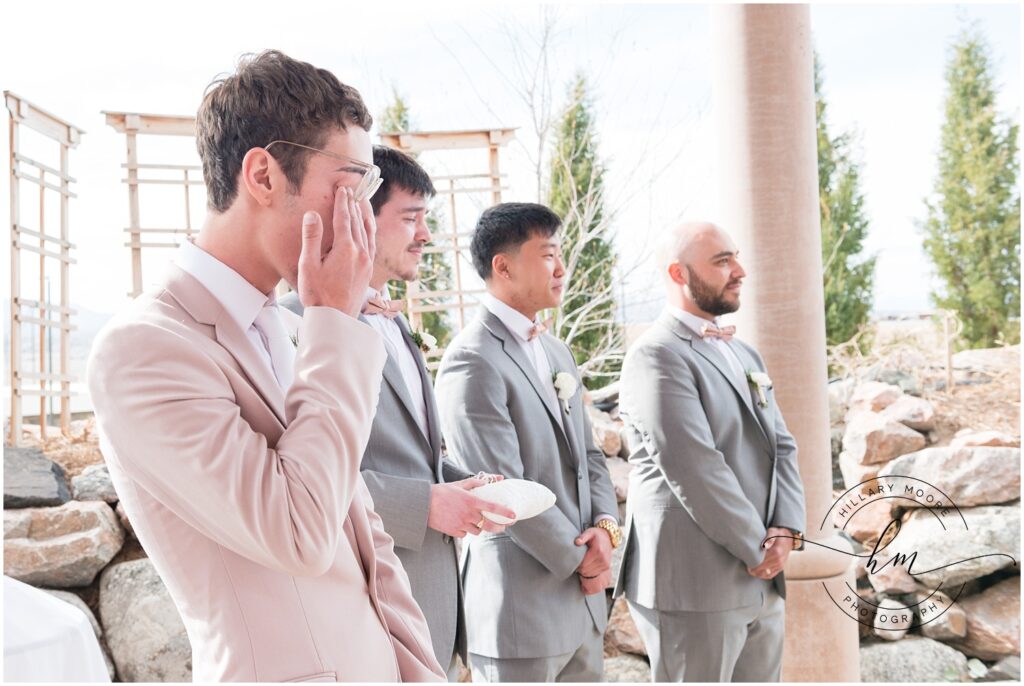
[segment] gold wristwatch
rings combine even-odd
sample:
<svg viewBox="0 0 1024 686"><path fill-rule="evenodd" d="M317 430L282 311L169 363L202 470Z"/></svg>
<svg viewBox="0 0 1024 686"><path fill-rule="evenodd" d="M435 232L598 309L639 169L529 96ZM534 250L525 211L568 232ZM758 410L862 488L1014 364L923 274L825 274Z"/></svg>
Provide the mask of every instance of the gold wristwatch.
<svg viewBox="0 0 1024 686"><path fill-rule="evenodd" d="M594 525L605 530L609 533L613 549L619 547L622 543L623 538L621 530L617 523L610 519L602 519Z"/></svg>
<svg viewBox="0 0 1024 686"><path fill-rule="evenodd" d="M788 529L792 535L793 539L793 544L792 551L800 551L804 549L804 536L802 532L792 529Z"/></svg>

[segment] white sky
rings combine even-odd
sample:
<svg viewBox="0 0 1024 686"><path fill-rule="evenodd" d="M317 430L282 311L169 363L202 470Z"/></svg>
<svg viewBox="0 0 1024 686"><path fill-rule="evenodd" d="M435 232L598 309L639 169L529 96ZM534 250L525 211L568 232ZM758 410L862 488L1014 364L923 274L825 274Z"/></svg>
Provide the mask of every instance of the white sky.
<svg viewBox="0 0 1024 686"><path fill-rule="evenodd" d="M120 308L130 287L129 255L122 228L127 225L127 194L122 179L124 139L104 123L101 109L193 115L205 87L216 73L231 71L239 54L273 47L331 70L361 91L375 116L385 107L393 85L409 101L417 128L429 130L518 126L522 145L511 146L502 162L512 187L505 200L535 200L527 148L532 145L528 112L503 80L518 54L530 53L528 43L511 48L508 32L525 41L538 23L539 8L521 3L417 4L294 2L140 4L136 2L5 3L5 37L0 46L0 88L10 90L87 130L81 146L72 153L72 175L78 178L70 225L78 263L72 270L72 301L89 309L107 312ZM858 131L867 211L872 221L868 250L879 255L875 309L881 311L927 310L930 273L917 226L934 176L942 112L944 67L949 43L962 18L976 20L991 44L1000 91L999 110L1019 120L1020 12L1018 5L816 5L811 8L814 41L824 65L832 131ZM711 104L709 11L705 5L601 5L559 7L559 28L552 66L555 94L561 97L572 74L581 68L594 84L602 155L610 167L607 182L624 264L636 264L649 237L682 216L716 218L717 198ZM640 270L628 285L630 308L640 308L648 278ZM163 141L167 154L183 161L194 154L189 147ZM147 262L146 282L156 279L164 253ZM180 224L179 209L172 219L143 216L144 225ZM181 191L172 198L154 201L153 207L170 207ZM0 195L8 203L8 177L4 173ZM201 221L201 203L194 203L193 222ZM1 137L0 154L7 154L7 136Z"/></svg>

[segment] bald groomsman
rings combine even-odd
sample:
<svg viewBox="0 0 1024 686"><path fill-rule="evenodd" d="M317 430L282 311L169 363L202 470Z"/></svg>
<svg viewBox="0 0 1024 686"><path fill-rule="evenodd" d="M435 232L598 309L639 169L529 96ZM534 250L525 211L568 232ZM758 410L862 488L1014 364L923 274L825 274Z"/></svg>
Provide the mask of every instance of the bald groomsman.
<svg viewBox="0 0 1024 686"><path fill-rule="evenodd" d="M452 456L471 470L484 470L544 484L556 494L556 504L541 515L511 525L505 533L468 538L462 561L467 600L470 660L475 682L600 681L603 668L602 638L607 616L605 590L611 582L610 565L611 549L620 543L616 500L603 454L594 444L575 361L568 347L549 333L536 317L539 311L559 306L566 275L559 243L560 218L543 205L504 202L483 212L470 243L474 265L487 286L479 317L457 336L447 349L438 372L437 387L443 433Z"/></svg>
<svg viewBox="0 0 1024 686"><path fill-rule="evenodd" d="M627 541L615 595L624 594L648 652L654 681L754 682L777 681L780 677L783 640L785 587L782 570L791 550L801 548L805 509L795 442L786 428L759 353L736 336L734 327L720 327L717 317L738 310L744 271L738 260L738 249L728 234L711 223L687 223L671 231L658 259L669 297L667 310L628 352L623 368L621 410L634 436L627 517Z"/></svg>
<svg viewBox="0 0 1024 686"><path fill-rule="evenodd" d="M373 161L381 170L382 185L371 199L377 230L373 270L360 319L382 335L387 352L379 398L367 447L359 467L387 533L394 539L395 550L409 578L413 594L427 619L435 655L451 680L456 676L455 655L465 658L466 637L456 549L453 539L486 531L499 532L505 528L482 517L484 503L469 491L485 482L441 456L441 433L434 394L423 353L397 303L387 298L387 281L415 281L424 247L432 239L426 220L429 200L436 193L428 175L412 158L396 150L379 145L373 147ZM302 307L294 293L282 298L282 304L301 315ZM496 505L487 505L487 510L514 518L514 513Z"/></svg>

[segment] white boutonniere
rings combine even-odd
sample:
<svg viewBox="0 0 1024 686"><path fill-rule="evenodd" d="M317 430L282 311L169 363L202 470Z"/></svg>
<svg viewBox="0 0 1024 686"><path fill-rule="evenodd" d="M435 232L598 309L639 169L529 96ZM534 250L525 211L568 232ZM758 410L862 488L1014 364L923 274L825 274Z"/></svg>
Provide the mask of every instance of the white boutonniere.
<svg viewBox="0 0 1024 686"><path fill-rule="evenodd" d="M555 371L552 376L553 383L556 390L558 399L562 401L564 411L569 414L569 406L568 402L576 393L578 389L578 385L573 375L567 372L559 372Z"/></svg>
<svg viewBox="0 0 1024 686"><path fill-rule="evenodd" d="M765 409L768 405L766 391L772 388L773 384L771 379L766 373L747 370L746 374L748 382L755 388L758 398L758 406Z"/></svg>
<svg viewBox="0 0 1024 686"><path fill-rule="evenodd" d="M412 338L414 342L424 354L428 354L436 348L437 344L437 339L431 334L425 331L412 332Z"/></svg>

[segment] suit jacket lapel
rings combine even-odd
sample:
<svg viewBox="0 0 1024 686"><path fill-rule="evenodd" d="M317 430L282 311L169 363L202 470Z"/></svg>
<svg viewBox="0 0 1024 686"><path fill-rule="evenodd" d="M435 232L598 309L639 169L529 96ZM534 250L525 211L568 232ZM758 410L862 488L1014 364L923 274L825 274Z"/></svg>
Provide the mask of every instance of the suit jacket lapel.
<svg viewBox="0 0 1024 686"><path fill-rule="evenodd" d="M571 427L572 411L566 413L559 402L559 408L562 425L569 440L570 447L578 464L584 457L584 448L579 444L577 434ZM562 351L555 345L552 338L546 335L541 335L540 340L550 366L553 372L570 371L566 366L565 362L559 362L559 355ZM582 398L582 389L577 390L578 397ZM572 366L576 364L573 359ZM570 410L574 408L569 404Z"/></svg>
<svg viewBox="0 0 1024 686"><path fill-rule="evenodd" d="M566 439L566 444L570 445L560 418L560 408L554 404L539 379L533 364L528 360L518 342L514 340L514 336L494 314L484 308L482 322L487 329L502 341L503 350L516 364L529 382L547 410L551 420L557 430ZM550 384L550 380L545 380Z"/></svg>
<svg viewBox="0 0 1024 686"><path fill-rule="evenodd" d="M398 397L402 405L417 428L417 434L426 442L427 438L419 427L415 406L411 397L411 392L408 388L397 361L391 353L385 341L385 348L388 354L383 371L383 378L391 388L393 393ZM363 322L367 321L364 315L360 315L359 319Z"/></svg>
<svg viewBox="0 0 1024 686"><path fill-rule="evenodd" d="M762 408L753 400L756 396L756 391L748 385L748 395L751 399L751 406L761 425L766 434L772 449L773 456L775 455L776 447L776 441L774 425L769 419L766 413L766 408ZM728 345L733 350L744 365L745 369L758 369L754 361L746 351L742 345L730 342Z"/></svg>
<svg viewBox="0 0 1024 686"><path fill-rule="evenodd" d="M421 380L427 415L428 439L436 462L440 457L441 451L441 435L439 427L439 421L438 410L432 387L432 380L426 367L425 358L413 339L410 327L404 316L400 314L396 319L403 333L403 337L416 362Z"/></svg>
<svg viewBox="0 0 1024 686"><path fill-rule="evenodd" d="M173 263L170 268L170 274L166 287L179 303L200 323L214 326L217 342L228 351L273 412L283 427L286 423L284 408L284 394L273 373L247 336L226 313L216 296L208 291L199 281Z"/></svg>
<svg viewBox="0 0 1024 686"><path fill-rule="evenodd" d="M689 342L693 350L710 362L728 381L750 414L754 418L766 441L770 442L761 418L755 410L751 395L751 389L741 384L720 352L699 336L694 333L680 321L667 312L662 315L661 323L681 338Z"/></svg>

